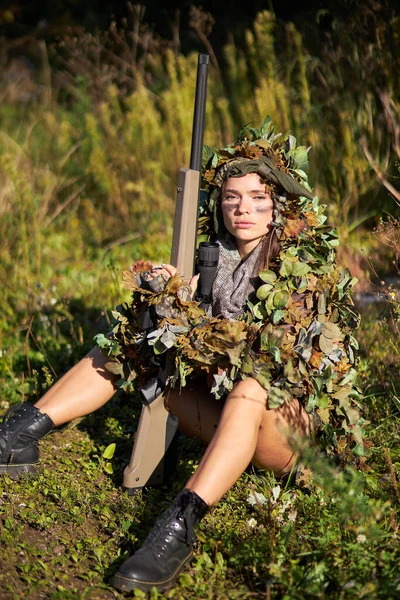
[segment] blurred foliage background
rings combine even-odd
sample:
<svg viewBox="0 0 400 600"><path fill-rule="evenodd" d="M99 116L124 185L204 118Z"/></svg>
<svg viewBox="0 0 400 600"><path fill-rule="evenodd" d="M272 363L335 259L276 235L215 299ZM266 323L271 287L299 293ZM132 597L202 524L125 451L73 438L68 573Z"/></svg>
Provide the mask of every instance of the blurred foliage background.
<svg viewBox="0 0 400 600"><path fill-rule="evenodd" d="M177 170L188 164L197 53L181 50L179 22L173 24L170 38L163 38L144 21L144 7L129 4L122 19L112 20L107 30L87 30L73 21L75 3L69 3L69 19L65 18L66 3L57 2L58 12L45 5L44 16L50 20L18 38L18 15L23 3L17 3L0 13L5 34L0 40L1 86L0 91L0 248L1 256L0 277L8 318L29 310L39 284L46 290L55 285L75 287L82 279L86 294L107 285L103 267L111 260L118 265L145 256L156 261L168 259ZM399 140L398 121L400 54L399 17L385 2L341 3L342 15L319 9L301 27L278 18L272 11L262 11L236 36L229 30L214 52L210 39L215 20L212 15L192 5L185 26L211 56L205 143L217 145L232 141L240 126L250 121L257 125L269 113L282 132L289 129L306 144L311 146L311 181L342 236L344 261L351 259L357 275L362 275L363 260L358 251L366 245L372 253L377 239L363 233L372 228L384 211L395 212L396 206L382 182L396 178ZM34 3L26 3L25 13L32 16ZM67 23L53 21L56 14L63 15Z"/></svg>

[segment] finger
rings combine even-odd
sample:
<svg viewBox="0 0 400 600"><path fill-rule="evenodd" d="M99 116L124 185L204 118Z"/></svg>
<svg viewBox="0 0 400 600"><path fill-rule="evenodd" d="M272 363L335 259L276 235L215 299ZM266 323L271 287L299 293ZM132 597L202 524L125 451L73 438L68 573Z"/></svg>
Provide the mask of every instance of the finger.
<svg viewBox="0 0 400 600"><path fill-rule="evenodd" d="M175 275L177 273L177 269L173 266L169 264L163 264L162 266L167 272L171 277Z"/></svg>
<svg viewBox="0 0 400 600"><path fill-rule="evenodd" d="M198 285L198 281L200 276L200 274L198 274L191 278L190 283L191 289L192 287L193 294L195 293Z"/></svg>
<svg viewBox="0 0 400 600"><path fill-rule="evenodd" d="M170 275L161 267L153 267L153 269L149 272L148 277L148 278L153 279L161 274Z"/></svg>

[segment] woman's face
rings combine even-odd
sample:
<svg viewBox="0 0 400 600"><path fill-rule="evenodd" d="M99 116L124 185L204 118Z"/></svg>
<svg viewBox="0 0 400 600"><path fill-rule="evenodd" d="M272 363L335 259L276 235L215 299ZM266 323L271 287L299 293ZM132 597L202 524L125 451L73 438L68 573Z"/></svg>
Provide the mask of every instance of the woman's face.
<svg viewBox="0 0 400 600"><path fill-rule="evenodd" d="M241 177L228 178L224 183L221 190L221 204L224 223L227 230L235 237L240 255L244 257L252 251L267 232L273 217L273 200L270 193L266 191L266 186L261 180L259 174L251 173Z"/></svg>

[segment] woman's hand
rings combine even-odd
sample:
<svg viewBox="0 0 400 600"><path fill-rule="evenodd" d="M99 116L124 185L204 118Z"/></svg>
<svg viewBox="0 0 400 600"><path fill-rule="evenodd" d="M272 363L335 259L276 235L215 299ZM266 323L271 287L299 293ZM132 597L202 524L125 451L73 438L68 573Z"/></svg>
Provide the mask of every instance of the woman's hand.
<svg viewBox="0 0 400 600"><path fill-rule="evenodd" d="M173 266L169 264L162 264L161 266L157 267L153 267L153 269L151 273L153 277L161 274L170 277L174 276L177 272L177 269Z"/></svg>
<svg viewBox="0 0 400 600"><path fill-rule="evenodd" d="M161 275L168 278L173 277L177 273L177 269L173 266L169 264L163 264L159 267L154 267L149 276L150 280L157 276ZM190 281L190 285L192 289L192 297L195 293L198 285L199 273L198 275L193 276Z"/></svg>

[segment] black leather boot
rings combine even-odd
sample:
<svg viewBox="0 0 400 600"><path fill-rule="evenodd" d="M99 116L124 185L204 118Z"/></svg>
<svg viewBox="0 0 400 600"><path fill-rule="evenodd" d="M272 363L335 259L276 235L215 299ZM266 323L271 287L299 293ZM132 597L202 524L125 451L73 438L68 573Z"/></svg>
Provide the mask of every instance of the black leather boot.
<svg viewBox="0 0 400 600"><path fill-rule="evenodd" d="M39 463L39 455L38 440L42 438L53 429L54 423L46 414L42 414L37 408L27 403L24 403L11 412L11 413L0 426L0 474L9 474L12 478L17 478L22 474L28 473L32 474L36 474L36 468Z"/></svg>
<svg viewBox="0 0 400 600"><path fill-rule="evenodd" d="M194 527L207 512L208 506L195 492L185 489L175 499L171 507L166 510L158 520L146 539L142 547L122 564L112 581L112 585L120 591L131 591L137 589L147 592L154 587L161 591L171 588L185 565L189 562L193 555L193 547L196 540L194 532Z"/></svg>

